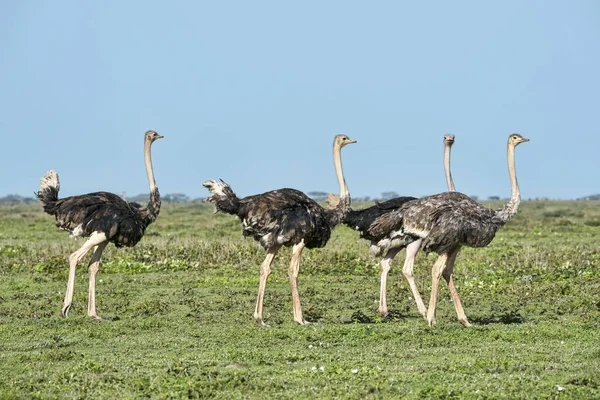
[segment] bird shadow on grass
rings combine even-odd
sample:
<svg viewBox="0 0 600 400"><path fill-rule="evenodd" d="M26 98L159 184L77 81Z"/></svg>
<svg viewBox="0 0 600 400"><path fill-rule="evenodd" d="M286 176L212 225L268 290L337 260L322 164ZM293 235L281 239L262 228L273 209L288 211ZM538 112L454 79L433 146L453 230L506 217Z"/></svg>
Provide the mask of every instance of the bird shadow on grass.
<svg viewBox="0 0 600 400"><path fill-rule="evenodd" d="M351 316L349 320L344 321L345 324L362 324L383 323L396 322L408 318L409 316L398 311L390 311L386 317L382 317L376 316L374 317L367 315L360 310L356 310Z"/></svg>
<svg viewBox="0 0 600 400"><path fill-rule="evenodd" d="M405 313L403 313L397 310L389 310L387 315L385 317L381 317L380 322L385 323L389 323L396 322L407 319L411 318L415 318L415 316L411 314ZM420 315L419 318L421 318Z"/></svg>
<svg viewBox="0 0 600 400"><path fill-rule="evenodd" d="M119 321L121 320L120 316L116 315L111 316L105 317L103 315L101 322L112 322Z"/></svg>
<svg viewBox="0 0 600 400"><path fill-rule="evenodd" d="M320 310L313 308L308 307L304 311L304 318L307 322L312 324L320 322L323 318L323 314Z"/></svg>
<svg viewBox="0 0 600 400"><path fill-rule="evenodd" d="M375 323L374 319L365 314L360 310L356 310L351 316L349 320L344 321L345 324L353 324L357 323L366 324Z"/></svg>
<svg viewBox="0 0 600 400"><path fill-rule="evenodd" d="M520 313L513 311L511 312L506 312L502 315L498 316L494 315L482 317L475 317L471 318L471 322L476 325L504 324L505 325L516 324L520 324L525 322L524 317Z"/></svg>

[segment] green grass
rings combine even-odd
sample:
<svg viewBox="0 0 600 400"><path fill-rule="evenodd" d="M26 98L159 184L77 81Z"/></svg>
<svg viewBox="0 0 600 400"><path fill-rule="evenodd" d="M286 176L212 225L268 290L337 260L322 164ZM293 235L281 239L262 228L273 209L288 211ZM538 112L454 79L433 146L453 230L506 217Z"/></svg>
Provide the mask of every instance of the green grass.
<svg viewBox="0 0 600 400"><path fill-rule="evenodd" d="M67 319L60 316L68 269L66 257L83 243L54 228L53 219L34 206L1 206L0 216L0 398L371 398L600 398L600 202L525 202L520 213L486 249L463 249L456 263L455 279L465 310L475 327L464 328L458 323L447 289L442 281L436 328L429 328L418 314L401 271L403 252L393 266L388 283L389 318L381 319L377 314L379 262L368 255L367 244L346 227L337 228L326 249L304 251L300 276L300 292L305 318L315 323L299 327L292 322L291 298L287 275L289 249L280 251L267 286L264 316L269 328L256 327L252 318L258 282L258 266L265 255L255 242L241 238L239 223L232 216L214 215L206 205L166 205L139 245L131 249L106 248L98 277L97 306L99 314L109 320L98 322L87 319L87 264L82 262L78 271L74 304ZM419 287L426 301L429 297L430 271L436 256L419 254L415 270Z"/></svg>

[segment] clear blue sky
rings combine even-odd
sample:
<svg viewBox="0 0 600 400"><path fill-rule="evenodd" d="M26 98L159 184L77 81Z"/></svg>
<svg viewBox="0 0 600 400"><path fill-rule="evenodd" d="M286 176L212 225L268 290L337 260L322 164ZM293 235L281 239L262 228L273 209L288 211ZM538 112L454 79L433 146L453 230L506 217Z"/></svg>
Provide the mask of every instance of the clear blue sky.
<svg viewBox="0 0 600 400"><path fill-rule="evenodd" d="M344 148L343 159L349 189L354 196L375 195L390 190L403 194L424 195L445 190L442 163L442 134L454 132L453 173L458 190L468 194L509 196L505 143L510 132L519 132L532 140L517 149L517 169L523 197L571 198L599 192L598 175L600 168L600 1L387 1L369 2L347 1L17 1L0 2L0 167L3 175L0 194L32 195L46 170L59 171L62 196L105 190L132 195L148 192L142 153L143 133L152 128L167 137L155 144L153 155L158 185L162 193L183 192L194 198L208 195L201 182L221 176L242 196L282 187L337 192L331 156L333 135L344 132L360 143Z"/></svg>

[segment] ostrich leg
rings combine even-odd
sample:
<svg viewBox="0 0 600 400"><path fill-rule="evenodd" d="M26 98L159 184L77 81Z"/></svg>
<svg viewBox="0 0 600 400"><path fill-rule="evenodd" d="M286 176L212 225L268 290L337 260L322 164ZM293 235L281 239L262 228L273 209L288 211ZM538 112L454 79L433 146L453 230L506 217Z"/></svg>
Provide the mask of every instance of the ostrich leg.
<svg viewBox="0 0 600 400"><path fill-rule="evenodd" d="M264 295L266 284L267 279L271 272L271 265L280 247L276 246L268 250L267 256L263 262L260 267L260 274L259 289L255 308L254 317L256 323L262 326L266 326L263 320L262 312L263 308Z"/></svg>
<svg viewBox="0 0 600 400"><path fill-rule="evenodd" d="M301 254L305 246L303 239L301 242L293 246L292 252L292 256L289 269L289 276L292 293L292 301L294 321L301 325L308 324L303 318L301 307L300 299L298 291L298 285L297 280L299 272Z"/></svg>
<svg viewBox="0 0 600 400"><path fill-rule="evenodd" d="M435 314L439 284L439 282L448 259L448 254L441 254L436 261L432 269L432 277L431 294L428 311L427 312L427 319L428 324L431 328L435 323Z"/></svg>
<svg viewBox="0 0 600 400"><path fill-rule="evenodd" d="M414 267L414 261L417 254L420 248L421 240L417 240L409 244L406 248L406 252L405 261L403 269L403 273L408 282L410 287L418 309L420 314L425 318L427 313L427 310L415 283L413 271Z"/></svg>
<svg viewBox="0 0 600 400"><path fill-rule="evenodd" d="M379 315L383 317L388 316L387 300L386 296L387 288L387 278L389 271L391 267L391 263L394 258L401 249L402 248L393 248L387 251L385 256L380 262L380 297L378 311Z"/></svg>
<svg viewBox="0 0 600 400"><path fill-rule="evenodd" d="M77 263L85 256L90 249L99 245L107 240L106 235L101 232L93 232L81 248L76 251L69 256L69 274L67 288L65 295L63 307L60 313L65 317L67 316L68 312L72 305L75 281L75 275Z"/></svg>
<svg viewBox="0 0 600 400"><path fill-rule="evenodd" d="M98 271L99 267L100 260L102 253L106 246L107 246L108 242L104 242L96 246L89 265L89 282L88 305L88 316L98 320L102 319L97 315L96 311L95 300L95 289L96 275Z"/></svg>
<svg viewBox="0 0 600 400"><path fill-rule="evenodd" d="M467 327L471 326L465 313L460 299L457 291L453 281L453 269L455 261L457 255L459 250L455 250L455 251L451 253L447 261L447 265L442 274L447 283L455 308L459 321L463 326Z"/></svg>

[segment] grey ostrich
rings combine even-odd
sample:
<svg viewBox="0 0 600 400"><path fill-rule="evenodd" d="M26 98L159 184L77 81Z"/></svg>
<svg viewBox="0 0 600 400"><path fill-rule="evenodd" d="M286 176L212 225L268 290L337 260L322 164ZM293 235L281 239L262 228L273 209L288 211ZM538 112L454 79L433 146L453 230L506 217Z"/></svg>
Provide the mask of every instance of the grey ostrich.
<svg viewBox="0 0 600 400"><path fill-rule="evenodd" d="M398 253L410 243L397 239L387 244L385 249L377 245L380 239L369 234L368 229L376 219L383 215L394 211L400 208L404 203L416 199L415 197L403 196L382 202L361 210L351 210L345 219L344 224L360 233L360 237L371 241L370 249L373 256L385 255L380 261L380 295L379 300L378 313L383 317L388 316L387 297L387 277L393 260ZM448 134L444 136L444 164L445 174L449 191L454 191L454 185L450 171L450 148L454 142L455 136ZM414 285L413 270L414 260L419 249L418 247L414 246L407 249L403 271L403 273L410 285ZM329 206L333 208L339 199L336 195L330 195L327 199ZM417 305L421 314L425 315L426 311L425 306L420 304L417 300Z"/></svg>
<svg viewBox="0 0 600 400"><path fill-rule="evenodd" d="M103 251L110 241L118 247L132 247L143 237L146 227L157 219L161 205L160 196L154 177L151 155L151 146L154 141L164 137L153 131L147 131L144 140L144 153L146 170L150 188L150 198L146 207L141 207L136 203L129 203L117 195L109 192L97 192L59 199L58 194L60 186L58 174L54 171L50 171L40 180L40 187L36 195L41 202L46 213L55 216L57 228L71 232L72 236L88 238L83 246L69 256L69 274L67 288L61 313L66 317L72 305L76 268L79 261L93 248L93 254L89 266L88 316L100 320L101 318L97 315L95 303L95 282L101 256Z"/></svg>
<svg viewBox="0 0 600 400"><path fill-rule="evenodd" d="M263 301L267 279L271 271L271 264L281 246L292 246L292 255L289 270L289 277L292 293L293 319L299 324L306 324L302 313L297 282L301 255L304 248L323 248L329 240L332 229L343 221L350 208L351 198L344 178L341 157L341 148L356 141L344 135L336 135L333 145L334 164L339 186L341 200L334 209L326 210L302 192L287 188L275 190L239 199L226 182L210 180L202 184L211 191L211 195L207 200L215 205L216 211L236 215L241 221L244 236L252 236L267 251L267 255L260 267L260 281L254 316L255 321L261 325L265 325L263 318Z"/></svg>
<svg viewBox="0 0 600 400"><path fill-rule="evenodd" d="M428 252L436 252L439 256L432 270L432 284L430 302L425 317L430 327L435 324L435 314L439 281L442 275L446 281L460 322L465 326L470 326L453 281L453 269L456 257L462 246L475 247L485 247L492 241L497 231L516 214L520 201L520 193L515 171L514 152L516 145L530 140L515 133L509 136L507 149L508 167L511 185L511 199L502 209L495 211L483 206L466 195L458 192L447 192L429 196L408 202L396 211L384 215L375 221L368 230L369 234L380 239L378 246L386 249L395 241L401 241L408 244L407 253L410 248L422 249ZM420 309L424 306L414 281L411 284L411 289Z"/></svg>

